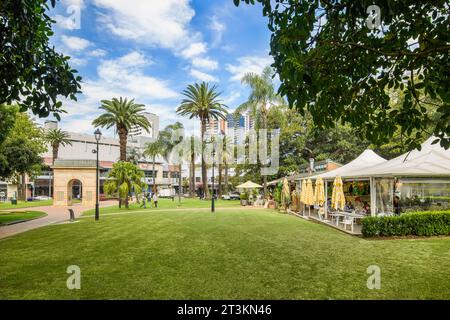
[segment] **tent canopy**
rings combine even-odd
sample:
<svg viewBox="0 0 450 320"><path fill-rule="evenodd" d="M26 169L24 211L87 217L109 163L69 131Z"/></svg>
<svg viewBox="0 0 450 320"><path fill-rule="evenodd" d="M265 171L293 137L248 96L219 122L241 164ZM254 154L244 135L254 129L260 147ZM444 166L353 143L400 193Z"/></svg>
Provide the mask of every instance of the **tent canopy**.
<svg viewBox="0 0 450 320"><path fill-rule="evenodd" d="M363 169L372 167L379 164L385 163L387 160L381 157L374 152L370 149L367 149L363 152L356 158L350 162L343 166L333 170L317 175L310 177L312 179L316 179L320 177L326 180L333 180L336 176L347 177L353 177L355 172Z"/></svg>
<svg viewBox="0 0 450 320"><path fill-rule="evenodd" d="M253 182L249 180L248 181L244 183L237 186L236 188L243 189L244 189L261 188L262 186Z"/></svg>
<svg viewBox="0 0 450 320"><path fill-rule="evenodd" d="M423 177L450 177L450 149L446 150L437 143L433 145L432 143L437 137L432 136L423 143L420 151L416 149L390 160L363 170L356 170L353 172L353 176L366 176L373 177L394 176Z"/></svg>

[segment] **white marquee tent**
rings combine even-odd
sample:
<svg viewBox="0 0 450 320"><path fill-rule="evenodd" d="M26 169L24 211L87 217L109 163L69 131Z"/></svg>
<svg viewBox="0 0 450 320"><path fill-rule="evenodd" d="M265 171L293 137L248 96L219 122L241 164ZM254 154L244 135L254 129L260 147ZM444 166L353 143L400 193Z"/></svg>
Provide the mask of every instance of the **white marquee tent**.
<svg viewBox="0 0 450 320"><path fill-rule="evenodd" d="M439 145L439 143L433 145L432 143L436 138L432 136L421 145L421 150L413 150L393 159L362 170L354 170L351 176L354 177L364 176L375 177L400 177L404 176L409 177L450 177L450 149L446 150Z"/></svg>
<svg viewBox="0 0 450 320"><path fill-rule="evenodd" d="M321 177L326 180L334 180L335 176L339 176L342 178L351 177L355 177L354 173L358 171L364 170L371 167L387 162L387 160L381 157L374 152L370 149L366 149L365 151L361 153L358 157L353 160L345 165L336 169L314 176L308 178L315 179Z"/></svg>

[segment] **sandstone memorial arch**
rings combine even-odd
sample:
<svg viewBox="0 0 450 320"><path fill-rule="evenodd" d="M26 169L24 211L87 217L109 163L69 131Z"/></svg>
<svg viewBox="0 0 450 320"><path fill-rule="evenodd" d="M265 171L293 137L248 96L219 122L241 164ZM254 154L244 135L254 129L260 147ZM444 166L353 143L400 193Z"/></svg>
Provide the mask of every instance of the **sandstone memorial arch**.
<svg viewBox="0 0 450 320"><path fill-rule="evenodd" d="M53 165L54 185L54 197L53 206L71 206L73 203L72 187L76 181L81 182L81 198L82 200L81 205L86 206L95 206L96 172L96 160L73 160L57 159Z"/></svg>

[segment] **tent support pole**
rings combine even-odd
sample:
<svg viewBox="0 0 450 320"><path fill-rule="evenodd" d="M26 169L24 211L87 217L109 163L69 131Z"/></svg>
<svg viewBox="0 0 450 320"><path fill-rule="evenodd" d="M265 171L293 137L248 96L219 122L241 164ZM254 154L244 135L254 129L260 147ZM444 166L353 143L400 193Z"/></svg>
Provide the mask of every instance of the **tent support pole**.
<svg viewBox="0 0 450 320"><path fill-rule="evenodd" d="M372 177L370 177L370 199L371 205L370 203L371 212L371 216L375 216L376 214L376 188L375 179Z"/></svg>
<svg viewBox="0 0 450 320"><path fill-rule="evenodd" d="M324 192L325 196L324 209L325 219L328 219L328 200L327 202L328 197L327 193L328 187L328 181L325 180L325 188Z"/></svg>

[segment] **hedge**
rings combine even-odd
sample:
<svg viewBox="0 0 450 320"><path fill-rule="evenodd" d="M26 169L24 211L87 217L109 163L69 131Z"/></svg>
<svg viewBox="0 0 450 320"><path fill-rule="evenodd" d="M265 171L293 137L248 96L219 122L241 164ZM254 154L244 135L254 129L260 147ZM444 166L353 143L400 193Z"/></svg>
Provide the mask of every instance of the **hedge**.
<svg viewBox="0 0 450 320"><path fill-rule="evenodd" d="M371 217L366 217L362 219L362 233L364 237L402 236L408 236L406 235L424 236L450 235L450 211L442 211L438 212L420 212L404 214L397 216Z"/></svg>

